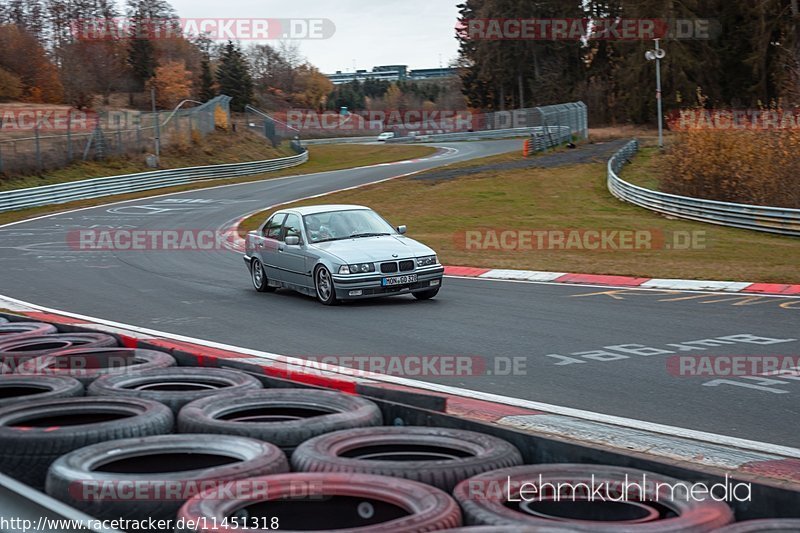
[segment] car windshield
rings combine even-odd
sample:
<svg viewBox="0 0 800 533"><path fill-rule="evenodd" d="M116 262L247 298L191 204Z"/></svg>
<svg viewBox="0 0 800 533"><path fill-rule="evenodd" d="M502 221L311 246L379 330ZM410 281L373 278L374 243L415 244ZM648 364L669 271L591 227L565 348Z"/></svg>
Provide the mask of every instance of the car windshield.
<svg viewBox="0 0 800 533"><path fill-rule="evenodd" d="M309 241L315 243L352 238L358 238L385 235L390 235L396 233L393 227L372 210L362 209L358 210L334 211L303 216Z"/></svg>

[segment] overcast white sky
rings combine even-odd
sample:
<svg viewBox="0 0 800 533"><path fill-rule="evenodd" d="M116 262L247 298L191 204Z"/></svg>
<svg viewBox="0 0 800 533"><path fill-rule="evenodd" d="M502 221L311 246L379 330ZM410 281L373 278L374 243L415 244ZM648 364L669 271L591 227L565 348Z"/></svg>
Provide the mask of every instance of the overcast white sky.
<svg viewBox="0 0 800 533"><path fill-rule="evenodd" d="M456 0L169 0L181 18L324 18L332 20L336 26L336 31L332 38L325 40L298 40L302 54L323 72L352 71L354 62L358 69L369 69L376 65L406 64L411 68L433 68L448 65L456 56L458 47L454 35L457 17ZM253 41L242 41L245 45Z"/></svg>

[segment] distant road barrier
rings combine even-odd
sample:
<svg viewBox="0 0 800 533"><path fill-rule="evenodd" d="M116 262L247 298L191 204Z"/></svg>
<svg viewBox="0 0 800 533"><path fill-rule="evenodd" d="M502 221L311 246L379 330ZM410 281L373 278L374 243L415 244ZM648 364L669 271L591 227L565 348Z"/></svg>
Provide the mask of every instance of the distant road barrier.
<svg viewBox="0 0 800 533"><path fill-rule="evenodd" d="M297 166L308 161L308 150L299 154L278 159L229 164L173 169L106 177L7 191L0 191L0 212L8 211L67 202L135 192L208 180L253 175Z"/></svg>
<svg viewBox="0 0 800 533"><path fill-rule="evenodd" d="M551 126L547 127L537 126L538 127L521 128L440 134L403 137L391 139L386 142L393 143L450 142L495 139L533 136L538 150L548 146L555 146L571 140L572 132L570 126Z"/></svg>
<svg viewBox="0 0 800 533"><path fill-rule="evenodd" d="M377 142L377 134L373 136L351 137L319 138L320 139L304 139L300 141L302 145L306 146L311 145L338 144L353 143Z"/></svg>
<svg viewBox="0 0 800 533"><path fill-rule="evenodd" d="M725 202L675 195L644 188L624 181L617 175L622 168L639 149L638 141L632 140L621 149L608 161L607 176L609 192L619 199L650 210L675 217L726 226L791 236L800 236L800 209L782 208Z"/></svg>

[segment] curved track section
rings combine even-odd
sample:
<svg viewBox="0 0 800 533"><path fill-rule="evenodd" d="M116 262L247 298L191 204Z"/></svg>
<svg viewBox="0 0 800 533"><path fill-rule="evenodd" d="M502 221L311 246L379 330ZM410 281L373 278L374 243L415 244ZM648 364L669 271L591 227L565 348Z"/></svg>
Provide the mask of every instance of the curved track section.
<svg viewBox="0 0 800 533"><path fill-rule="evenodd" d="M224 248L207 251L88 252L72 249L70 231L88 229L219 230L242 216L271 205L385 179L445 164L519 149L519 141L444 144L438 156L418 161L270 180L155 197L65 213L0 228L0 294L41 305L144 327L270 352L312 358L364 355L395 356L459 356L464 363L458 373L442 372L443 365L433 365L407 377L562 406L788 446L800 446L800 435L789 421L798 414L796 395L800 394L800 372L746 377L684 377L679 363L679 356L800 355L798 320L800 299L605 288L448 278L438 298L423 303L404 296L326 308L309 298L286 291L264 295L253 291L240 254Z"/></svg>

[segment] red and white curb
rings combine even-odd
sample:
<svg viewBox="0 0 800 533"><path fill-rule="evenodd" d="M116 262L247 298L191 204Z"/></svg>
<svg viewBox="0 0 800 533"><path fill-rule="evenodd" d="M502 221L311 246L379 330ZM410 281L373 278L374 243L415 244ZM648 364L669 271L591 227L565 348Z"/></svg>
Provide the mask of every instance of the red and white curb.
<svg viewBox="0 0 800 533"><path fill-rule="evenodd" d="M320 363L311 367L301 359L174 334L43 307L0 295L0 309L35 320L114 333L125 346L160 349L200 366L233 367L246 363L249 371L255 370L268 376L357 394L361 385L392 391L405 391L444 398L446 414L470 420L493 424L532 434L596 447L617 452L720 469L732 474L748 474L778 482L800 485L800 449L608 415L384 374L364 373L350 368Z"/></svg>
<svg viewBox="0 0 800 533"><path fill-rule="evenodd" d="M689 291L705 291L758 294L782 296L800 296L800 285L744 282L699 280L663 279L610 275L578 274L555 272L479 268L473 267L451 266L445 268L445 275L455 277L477 278L495 280L503 280L584 285Z"/></svg>

